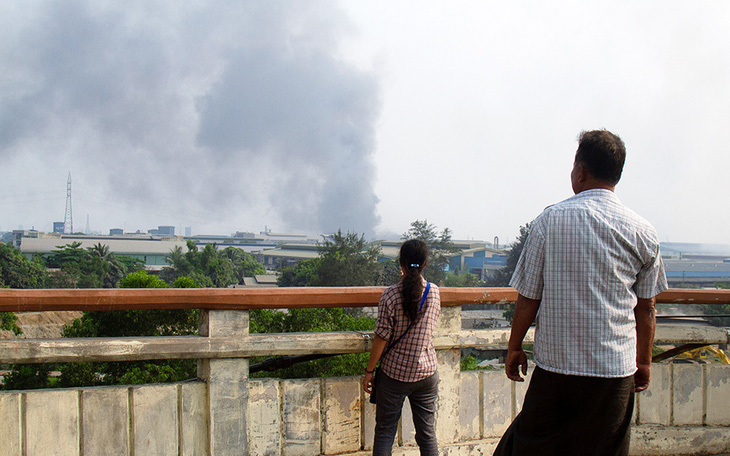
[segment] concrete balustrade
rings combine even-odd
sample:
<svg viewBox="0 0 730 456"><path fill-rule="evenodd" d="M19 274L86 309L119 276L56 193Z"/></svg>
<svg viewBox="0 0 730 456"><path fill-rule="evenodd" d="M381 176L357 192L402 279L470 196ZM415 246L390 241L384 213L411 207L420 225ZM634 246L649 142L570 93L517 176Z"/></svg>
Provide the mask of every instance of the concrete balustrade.
<svg viewBox="0 0 730 456"><path fill-rule="evenodd" d="M115 339L116 344L96 344L89 340L0 342L0 363L60 358L65 360L182 358L200 357L198 380L174 384L0 392L0 455L127 455L264 455L367 454L372 447L375 408L361 390L361 377L326 378L298 380L248 379L248 357L263 353L284 354L296 352L303 345L309 353L345 353L369 351L373 336L363 333L294 334L267 336L249 334L247 309L205 309L201 318L200 337L153 340L146 338ZM449 302L443 308L436 335L440 394L436 418L439 440L443 455L474 455L491 454L499 438L519 411L528 385L509 381L501 370L460 372L460 348L506 345L505 330L461 330L461 307ZM637 396L631 453L637 455L713 454L730 451L730 365L654 364L651 388ZM659 331L656 339L727 344L727 331ZM406 402L394 454L418 455L410 412ZM284 305L268 295L269 306ZM0 311L4 309L0 289Z"/></svg>
<svg viewBox="0 0 730 456"><path fill-rule="evenodd" d="M299 380L252 379L248 381L248 402L244 418L249 427L235 430L246 437L246 445L208 451L207 419L215 414L206 409L207 385L200 381L177 384L109 387L0 393L0 419L3 425L0 435L0 455L159 455L264 454L273 455L362 454L372 448L374 409L361 390L359 377ZM657 375L671 379L653 384L650 390L637 396L638 419L633 429L632 454L697 454L727 451L730 446L730 410L727 406L730 395L730 365L662 365L654 366ZM501 371L470 371L459 374L458 414L449 414L449 400L440 401L436 425L452 435L439 441L445 453L450 455L491 454L498 439L510 423L524 395L524 388L509 381ZM397 443L402 454L416 454L412 422L406 405ZM699 375L701 382L688 383Z"/></svg>

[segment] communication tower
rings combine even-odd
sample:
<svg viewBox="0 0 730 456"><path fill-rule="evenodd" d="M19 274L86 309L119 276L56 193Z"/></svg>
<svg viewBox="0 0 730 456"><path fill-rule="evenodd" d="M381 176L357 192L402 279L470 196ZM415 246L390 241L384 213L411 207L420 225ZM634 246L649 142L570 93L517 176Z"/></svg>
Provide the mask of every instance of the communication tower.
<svg viewBox="0 0 730 456"><path fill-rule="evenodd" d="M71 191L72 186L71 181L71 175L69 172L67 183L67 191L65 211L64 224L64 234L73 234L72 208Z"/></svg>

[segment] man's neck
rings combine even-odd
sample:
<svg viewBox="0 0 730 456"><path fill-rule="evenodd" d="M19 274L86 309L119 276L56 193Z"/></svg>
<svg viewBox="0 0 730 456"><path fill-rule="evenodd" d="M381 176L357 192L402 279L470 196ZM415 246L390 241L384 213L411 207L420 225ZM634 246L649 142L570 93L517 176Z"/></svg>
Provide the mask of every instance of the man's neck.
<svg viewBox="0 0 730 456"><path fill-rule="evenodd" d="M585 179L581 183L581 185L578 193L588 190L599 189L604 189L615 193L615 185L610 185L601 180L595 179L592 175L587 175Z"/></svg>

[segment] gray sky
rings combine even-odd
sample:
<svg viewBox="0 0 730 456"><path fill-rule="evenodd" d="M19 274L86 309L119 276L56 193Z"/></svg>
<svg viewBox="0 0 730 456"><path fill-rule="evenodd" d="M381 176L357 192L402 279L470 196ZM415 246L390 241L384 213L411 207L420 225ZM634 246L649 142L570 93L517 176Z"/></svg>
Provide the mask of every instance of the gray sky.
<svg viewBox="0 0 730 456"><path fill-rule="evenodd" d="M49 232L53 221L63 221L67 174L72 173L74 229L85 230L87 215L92 230L107 233L109 228L148 230L158 225L191 226L196 233L274 230L318 233L341 229L377 236L398 236L417 218L451 229L455 238L515 240L519 226L533 219L545 206L570 196L569 174L580 130L606 127L624 138L629 156L617 196L655 225L663 241L727 243L730 212L725 208L730 192L726 184L730 160L724 136L730 124L730 31L730 5L725 2L648 1L644 2L541 2L441 1L397 2L348 0L340 2L309 1L225 2L2 2L0 15L0 230L32 227Z"/></svg>

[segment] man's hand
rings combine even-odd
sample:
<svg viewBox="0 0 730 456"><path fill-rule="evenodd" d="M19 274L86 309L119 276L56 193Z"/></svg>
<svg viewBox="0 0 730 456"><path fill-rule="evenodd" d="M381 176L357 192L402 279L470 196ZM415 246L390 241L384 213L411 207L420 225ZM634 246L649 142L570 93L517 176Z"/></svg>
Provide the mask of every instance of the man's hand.
<svg viewBox="0 0 730 456"><path fill-rule="evenodd" d="M515 303L515 308L508 346L508 351L505 368L507 377L513 381L524 382L524 380L520 374L520 366L522 366L522 374L526 376L527 370L527 358L526 354L522 348L522 343L537 314L541 300L530 299L518 293L518 297Z"/></svg>
<svg viewBox="0 0 730 456"><path fill-rule="evenodd" d="M647 389L649 385L651 376L651 364L638 364L636 373L634 374L635 386L635 392L639 392L643 391Z"/></svg>
<svg viewBox="0 0 730 456"><path fill-rule="evenodd" d="M521 372L523 376L527 374L527 357L525 351L521 348L518 350L509 350L507 356L505 368L506 374L511 381L524 382L524 378L520 374L520 366L522 366Z"/></svg>

